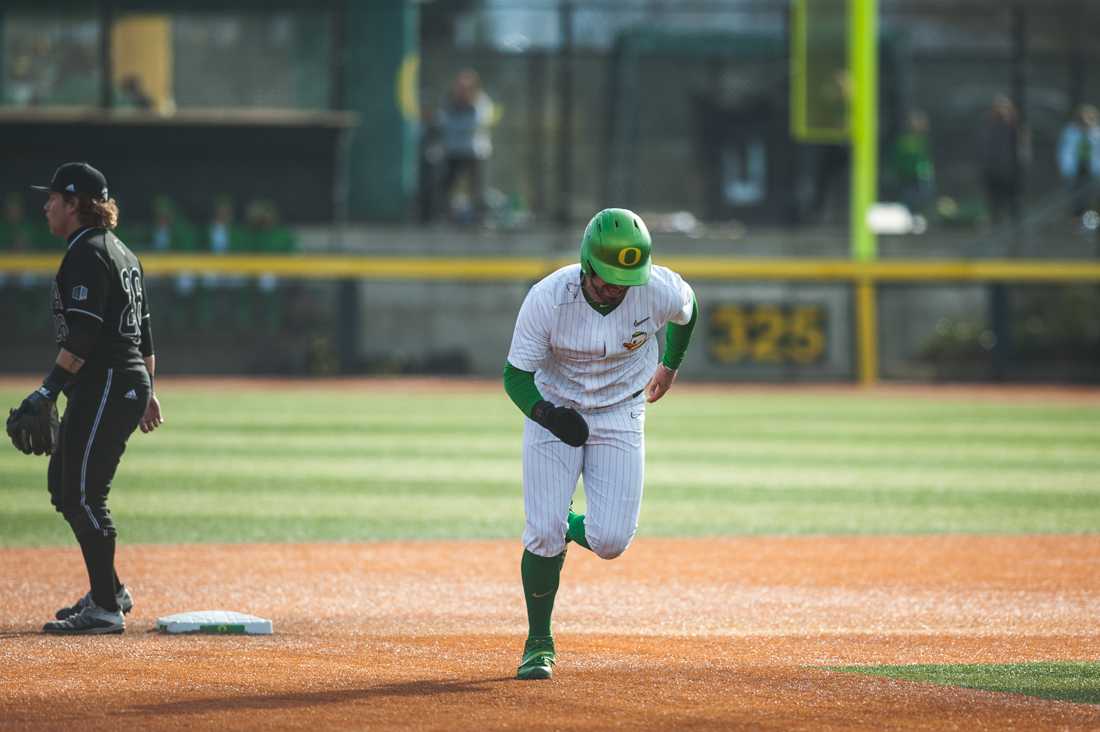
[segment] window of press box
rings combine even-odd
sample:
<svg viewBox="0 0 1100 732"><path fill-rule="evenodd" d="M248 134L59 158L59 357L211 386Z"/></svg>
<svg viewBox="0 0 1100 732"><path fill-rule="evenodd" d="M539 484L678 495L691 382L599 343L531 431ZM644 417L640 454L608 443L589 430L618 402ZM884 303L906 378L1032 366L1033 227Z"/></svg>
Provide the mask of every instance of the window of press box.
<svg viewBox="0 0 1100 732"><path fill-rule="evenodd" d="M100 50L99 23L94 11L83 14L70 12L32 14L4 12L0 17L0 99L4 107L91 106L98 103L101 78L99 56Z"/></svg>
<svg viewBox="0 0 1100 732"><path fill-rule="evenodd" d="M115 16L111 24L112 107L170 114L177 109L328 109L330 102L333 45L331 13L313 11L260 13L125 13ZM94 15L53 14L7 13L0 16L0 93L6 107L97 106L101 99L100 19Z"/></svg>

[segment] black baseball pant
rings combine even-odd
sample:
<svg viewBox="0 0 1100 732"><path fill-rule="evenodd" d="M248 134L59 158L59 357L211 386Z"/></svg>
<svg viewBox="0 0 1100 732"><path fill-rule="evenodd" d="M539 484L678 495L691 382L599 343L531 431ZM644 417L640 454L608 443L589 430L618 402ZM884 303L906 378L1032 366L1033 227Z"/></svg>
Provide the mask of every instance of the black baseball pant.
<svg viewBox="0 0 1100 732"><path fill-rule="evenodd" d="M137 427L146 408L150 394L150 380L146 371L108 369L101 378L81 379L69 395L67 407L61 422L59 440L51 457L48 472L48 484L52 505L66 518L78 539L88 535L115 537L117 532L106 502L111 483L130 436Z"/></svg>

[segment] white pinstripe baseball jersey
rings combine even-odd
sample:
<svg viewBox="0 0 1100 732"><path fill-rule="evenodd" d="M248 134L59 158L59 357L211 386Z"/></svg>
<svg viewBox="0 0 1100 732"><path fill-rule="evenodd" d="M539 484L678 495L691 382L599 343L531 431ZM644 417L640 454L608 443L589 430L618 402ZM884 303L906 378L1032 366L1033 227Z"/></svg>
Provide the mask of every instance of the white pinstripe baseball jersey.
<svg viewBox="0 0 1100 732"><path fill-rule="evenodd" d="M519 312L507 360L516 368L535 373L536 384L543 397L555 404L584 410L608 407L625 402L642 390L653 374L657 360L656 333L670 321L680 324L688 323L692 315L693 292L689 286L676 272L653 264L648 284L629 288L623 301L610 313L603 316L588 303L581 289L581 265L575 264L556 270L531 288Z"/></svg>

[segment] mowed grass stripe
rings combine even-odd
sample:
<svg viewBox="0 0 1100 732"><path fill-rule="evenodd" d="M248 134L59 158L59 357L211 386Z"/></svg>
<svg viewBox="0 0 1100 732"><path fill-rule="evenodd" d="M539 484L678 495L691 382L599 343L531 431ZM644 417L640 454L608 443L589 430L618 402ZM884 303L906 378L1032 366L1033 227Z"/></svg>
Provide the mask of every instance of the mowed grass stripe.
<svg viewBox="0 0 1100 732"><path fill-rule="evenodd" d="M896 465L889 461L841 462L835 465L802 462L760 461L752 463L731 458L730 462L662 460L651 455L647 461L646 480L648 487L671 486L687 493L697 488L702 491L756 487L814 489L825 492L849 487L864 490L980 491L996 489L1008 494L1020 492L1046 493L1060 491L1097 493L1095 469L1052 468L1041 464L1031 469L982 464L965 469L934 464ZM522 478L521 460L518 450L514 456L501 458L469 457L346 456L341 458L306 459L272 453L230 456L208 455L202 459L199 471L195 459L177 455L132 457L126 461L148 477L158 477L184 482L193 476L228 481L244 476L254 480L266 477L303 481L330 479L380 485L404 480L435 483L443 493L450 484L510 483L519 486Z"/></svg>
<svg viewBox="0 0 1100 732"><path fill-rule="evenodd" d="M940 501L951 495L1003 496L1006 501L1020 495L1034 495L1042 501L1059 495L1077 496L1086 501L1097 500L1096 471L994 470L983 468L968 470L920 466L911 468L849 465L835 466L790 466L662 462L651 457L647 469L647 489L690 499L741 500L747 490L792 491L823 497L828 493L849 491L870 496L918 493ZM312 460L268 454L205 457L200 460L175 455L127 457L114 486L133 487L156 493L201 488L217 492L279 490L314 493L321 487L334 488L349 486L356 490L390 490L402 483L426 485L439 494L456 492L477 493L480 486L499 485L518 491L522 481L519 459L457 459L359 458ZM0 482L45 488L44 469L0 470Z"/></svg>
<svg viewBox="0 0 1100 732"><path fill-rule="evenodd" d="M238 500L250 502L294 501L309 510L333 499L352 503L358 498L378 495L395 499L413 495L439 496L441 501L456 496L474 499L496 496L521 496L519 478L498 480L474 478L450 482L441 487L438 478L397 472L385 479L363 479L356 471L340 477L313 477L305 482L294 474L265 474L256 478L235 476L230 478L200 474L153 475L129 479L118 478L112 504L118 506L147 502L167 510L173 506L205 499L215 506ZM985 505L1006 510L1018 507L1100 510L1092 485L1071 491L1049 486L1041 490L1007 490L997 486L982 489L956 490L919 485L908 489L895 485L879 488L838 482L824 488L811 481L807 485L748 483L733 486L688 484L672 480L650 480L647 484L648 499L712 508L714 504L747 505L761 502L865 505L870 508L884 505L921 507L936 505L977 509ZM25 476L41 485L38 491L9 491L4 508L23 509L42 505L46 485L42 476Z"/></svg>
<svg viewBox="0 0 1100 732"><path fill-rule="evenodd" d="M984 441L1014 441L1024 444L1043 442L1097 445L1096 423L1058 425L1055 421L1018 422L932 423L922 426L910 424L875 424L873 419L861 419L849 422L804 418L785 420L775 416L766 422L731 418L707 423L694 418L669 418L655 405L649 408L649 419L661 418L660 429L670 436L705 437L716 434L748 438L767 438L786 441L843 443L867 440L876 443L908 443L942 444L962 437L980 443ZM349 436L398 435L504 434L514 429L513 415L498 419L484 413L484 408L471 408L476 419L438 415L385 415L328 417L321 415L271 415L267 418L178 420L180 426L196 433L224 432L292 437L316 435L345 435Z"/></svg>
<svg viewBox="0 0 1100 732"><path fill-rule="evenodd" d="M409 490L385 494L326 495L325 500L306 500L289 493L263 498L254 493L223 501L224 495L196 494L175 500L146 501L134 496L118 499L113 508L118 525L128 541L164 542L166 535L177 541L365 540L403 538L517 538L522 528L522 502L512 493L446 496ZM792 494L745 494L738 502L722 501L706 503L650 496L643 507L639 536L801 535L827 533L876 534L881 526L903 526L905 530L891 533L1092 533L1100 520L1100 509L1083 510L1047 501L1011 507L980 499L968 504L910 501L870 500L867 495L837 496L827 503ZM61 518L40 502L23 510L10 506L0 515L0 533L8 545L39 545L71 542L71 536Z"/></svg>
<svg viewBox="0 0 1100 732"><path fill-rule="evenodd" d="M402 539L438 539L515 538L518 544L523 527L522 509L490 503L484 506L487 514L465 515L462 521L444 522L437 520L439 515L458 514L460 508L424 501L425 505L407 504L409 513L387 515L385 521L365 510L353 512L342 510L332 513L294 513L257 515L252 507L236 513L220 508L214 511L129 515L120 507L114 511L121 540L127 543L166 543L165 537L171 537L171 543L227 542L232 543L266 542L363 541ZM68 526L57 514L38 512L0 513L0 529L8 546L44 546L73 544L73 538Z"/></svg>
<svg viewBox="0 0 1100 732"><path fill-rule="evenodd" d="M973 467L1040 467L1044 469L1094 468L1100 466L1100 452L1094 440L1069 445L1057 440L1016 445L987 440L969 442L901 444L891 441L848 443L839 440L802 444L793 452L789 441L779 438L764 440L756 435L731 442L727 439L670 437L656 429L657 434L648 436L647 456L660 459L723 462L735 458L739 464L776 461L777 457L788 463L838 464L891 461L896 465L921 466L934 459L941 465L967 465ZM213 455L251 455L264 452L321 457L372 456L437 457L446 458L472 455L513 460L521 447L518 436L504 432L487 435L467 435L458 430L425 441L389 434L361 435L335 432L310 434L244 433L221 430L186 433L174 436L170 444L149 441L142 454Z"/></svg>
<svg viewBox="0 0 1100 732"><path fill-rule="evenodd" d="M673 391L674 399L653 406L669 419L714 420L725 422L809 420L872 425L962 424L967 422L1019 424L1021 417L1031 424L1072 425L1076 423L1095 424L1095 405L1067 403L1019 403L1009 394L1004 402L982 401L968 402L956 397L915 396L896 397L853 394L842 397L799 393L797 389L789 393L773 392L761 397L738 392L706 394ZM262 414L278 414L286 403L294 403L294 413L283 412L289 421L308 420L343 422L348 420L402 417L413 422L452 418L469 421L470 409L479 410L479 416L506 420L513 407L502 390L479 393L417 392L413 386L408 393L345 390L338 385L327 387L320 381L316 390L247 389L240 391L220 389L205 393L201 386L176 387L173 394L161 393L164 406L187 406L189 419L217 421L221 419L262 421ZM20 398L26 395L8 390L9 398ZM226 411L228 402L235 408Z"/></svg>
<svg viewBox="0 0 1100 732"><path fill-rule="evenodd" d="M723 503L689 506L679 501L648 500L643 509L639 534L665 537L747 535L870 535L884 533L903 535L948 533L1001 535L1014 533L1047 534L1095 533L1100 510L1077 511L1039 501L1035 506L1011 508L981 504L965 506L928 503L921 505L899 505L887 501L825 504L809 501L745 501L737 504ZM699 513L703 509L707 514L706 521L700 526ZM888 532L881 531L881 526L898 527Z"/></svg>
<svg viewBox="0 0 1100 732"><path fill-rule="evenodd" d="M641 535L969 532L1081 532L1100 528L1100 406L968 403L952 398L809 397L797 394L701 394L675 391L648 411L647 476ZM232 392L189 386L172 391L170 383L163 398L168 424L153 436L134 435L112 491L111 507L130 540L161 542L517 536L522 523L520 450L522 418L503 394L364 392L328 388ZM0 543L10 545L71 542L64 523L52 512L45 490L45 460L0 450Z"/></svg>

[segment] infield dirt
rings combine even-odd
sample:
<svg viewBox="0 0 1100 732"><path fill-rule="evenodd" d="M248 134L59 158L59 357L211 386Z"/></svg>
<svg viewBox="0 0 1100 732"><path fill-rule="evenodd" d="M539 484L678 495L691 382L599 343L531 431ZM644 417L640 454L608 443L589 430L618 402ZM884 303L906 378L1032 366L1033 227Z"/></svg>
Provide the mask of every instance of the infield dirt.
<svg viewBox="0 0 1100 732"><path fill-rule="evenodd" d="M554 618L560 661L552 682L513 681L525 631L517 542L494 541L287 545L121 546L118 567L137 600L123 637L46 638L38 630L58 606L73 602L87 586L78 549L0 549L0 591L7 600L0 622L0 729L106 728L529 729L827 729L831 728L1034 729L1100 728L1100 706L870 677L828 670L837 665L1097 660L1100 639L1100 536L640 539L621 559L606 563L571 545ZM151 632L156 616L203 608L238 610L273 618L276 634L270 637L168 637Z"/></svg>

